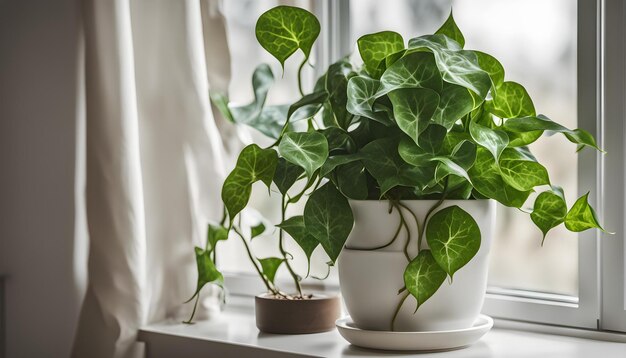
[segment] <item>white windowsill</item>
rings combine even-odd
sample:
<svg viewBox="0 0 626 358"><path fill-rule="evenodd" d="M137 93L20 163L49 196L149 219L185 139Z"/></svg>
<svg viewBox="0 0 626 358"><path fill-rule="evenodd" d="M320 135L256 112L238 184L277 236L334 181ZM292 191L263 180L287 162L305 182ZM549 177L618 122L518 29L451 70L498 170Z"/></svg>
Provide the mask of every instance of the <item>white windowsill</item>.
<svg viewBox="0 0 626 358"><path fill-rule="evenodd" d="M340 336L336 330L324 333L305 335L277 335L260 333L255 325L254 311L251 297L234 296L229 299L227 308L219 317L191 325L187 325L172 321L168 321L150 325L139 331L139 340L146 343L147 358L177 357L256 357L369 357L375 356L406 357L416 354L367 350L352 346ZM626 357L626 344L622 343L603 341L598 339L626 342L626 335L528 324L508 321L496 321L496 326L476 344L468 348L444 353L420 354L420 358L436 357L440 358L457 357L568 357L585 357L622 358ZM564 334L594 338L590 339L550 334L555 332Z"/></svg>

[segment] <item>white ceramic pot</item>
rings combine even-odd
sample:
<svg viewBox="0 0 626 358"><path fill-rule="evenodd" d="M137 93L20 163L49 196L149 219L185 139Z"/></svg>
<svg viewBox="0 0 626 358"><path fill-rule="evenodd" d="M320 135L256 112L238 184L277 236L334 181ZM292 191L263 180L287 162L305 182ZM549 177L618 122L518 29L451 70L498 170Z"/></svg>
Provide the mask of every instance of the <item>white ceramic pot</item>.
<svg viewBox="0 0 626 358"><path fill-rule="evenodd" d="M391 322L395 311L403 296L398 294L399 290L404 287L403 274L408 263L404 253L407 235L405 230L401 231L400 235L393 244L380 250L371 251L357 250L380 246L389 242L398 226L399 218L396 212L388 214L389 204L385 201L350 201L355 221L354 227L339 258L338 268L341 290L347 309L355 324L358 328L370 330L391 330ZM416 302L412 296L408 297L400 309L394 324L394 331L430 331L464 329L471 327L482 309L487 282L488 256L495 224L495 202L491 200L446 200L432 214L446 207L457 205L473 217L479 226L481 234L481 246L475 257L455 274L453 282L444 282L437 292L415 312ZM403 201L416 215L421 224L428 210L436 204L437 200ZM404 215L410 227L412 241L408 244L411 258L417 254L417 232L414 222L405 210ZM422 244L424 248L428 247L425 238Z"/></svg>

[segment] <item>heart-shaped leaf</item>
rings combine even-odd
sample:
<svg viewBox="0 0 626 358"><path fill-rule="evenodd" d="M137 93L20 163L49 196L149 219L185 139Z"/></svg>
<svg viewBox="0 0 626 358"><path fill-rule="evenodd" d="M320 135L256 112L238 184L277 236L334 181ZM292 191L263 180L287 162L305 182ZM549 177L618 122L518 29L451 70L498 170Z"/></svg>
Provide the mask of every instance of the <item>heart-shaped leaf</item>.
<svg viewBox="0 0 626 358"><path fill-rule="evenodd" d="M499 166L495 161L492 154L484 148L478 147L476 154L476 159L474 165L469 169L468 173L476 190L485 197L494 199L507 206L512 207L520 208L524 203L530 194L530 191L519 191L507 184L502 177Z"/></svg>
<svg viewBox="0 0 626 358"><path fill-rule="evenodd" d="M473 51L477 57L480 68L489 74L492 82L493 88L498 88L504 81L505 72L503 67L497 59L490 55L479 51Z"/></svg>
<svg viewBox="0 0 626 358"><path fill-rule="evenodd" d="M375 120L383 124L388 125L392 123L388 116L383 113L373 111L373 105L380 87L380 83L378 80L362 76L354 76L348 81L347 92L348 96L347 105L347 110L354 115L361 116Z"/></svg>
<svg viewBox="0 0 626 358"><path fill-rule="evenodd" d="M589 192L578 199L566 215L565 220L565 225L568 230L575 232L581 232L593 228L597 228L604 231L598 221L597 216L593 208L588 204L588 198Z"/></svg>
<svg viewBox="0 0 626 358"><path fill-rule="evenodd" d="M322 246L332 262L335 262L354 224L354 220L351 208L347 200L335 187L330 181L311 194L305 206L304 213L304 220L306 231L316 238Z"/></svg>
<svg viewBox="0 0 626 358"><path fill-rule="evenodd" d="M347 110L348 97L347 89L349 77L354 74L351 63L345 59L332 64L324 76L324 80L323 85L324 89L328 94L328 108L331 112L326 114L332 117L331 124L344 129L348 128L352 120L353 115Z"/></svg>
<svg viewBox="0 0 626 358"><path fill-rule="evenodd" d="M439 34L417 37L410 40L408 45L409 53L426 49L430 50L434 55L437 66L444 81L464 87L472 91L477 94L479 98L485 98L491 86L491 80L488 74L479 67L477 58L473 51L461 50L460 45L446 36Z"/></svg>
<svg viewBox="0 0 626 358"><path fill-rule="evenodd" d="M368 190L365 166L359 161L355 161L338 167L336 171L336 180L337 186L341 193L350 199L359 200L365 200L368 196Z"/></svg>
<svg viewBox="0 0 626 358"><path fill-rule="evenodd" d="M397 186L402 186L424 188L434 173L434 164L432 167L422 166L414 166L410 165L401 158L399 153L397 141L393 138L383 138L371 142L361 149L360 153L364 164L369 173L375 178L380 187L380 192L381 196L391 189Z"/></svg>
<svg viewBox="0 0 626 358"><path fill-rule="evenodd" d="M224 282L223 275L218 271L210 257L210 252L196 246L195 253L198 276L196 289L192 297L188 300L185 303L190 301L198 295L203 287L208 283L212 283L222 287Z"/></svg>
<svg viewBox="0 0 626 358"><path fill-rule="evenodd" d="M312 13L300 8L288 6L277 6L262 14L257 21L255 31L257 39L261 46L276 58L284 69L284 62L295 52L299 49L303 52L306 61L309 57L312 47L320 32L320 25L318 20Z"/></svg>
<svg viewBox="0 0 626 358"><path fill-rule="evenodd" d="M379 78L382 72L379 68L382 61L388 56L399 51L404 49L404 41L401 35L392 31L384 31L376 33L364 35L358 39L357 43L360 55L367 71L372 77Z"/></svg>
<svg viewBox="0 0 626 358"><path fill-rule="evenodd" d="M261 265L262 271L264 275L270 282L274 283L275 278L277 271L280 266L284 261L284 258L270 257L268 258L258 259Z"/></svg>
<svg viewBox="0 0 626 358"><path fill-rule="evenodd" d="M303 174L304 170L300 166L293 164L289 162L283 158L279 158L277 164L273 180L279 190L284 196L288 191L302 174Z"/></svg>
<svg viewBox="0 0 626 358"><path fill-rule="evenodd" d="M393 106L393 113L399 128L407 134L419 145L419 136L427 127L439 103L439 96L435 91L424 88L406 88L404 89L398 89L393 91L388 94Z"/></svg>
<svg viewBox="0 0 626 358"><path fill-rule="evenodd" d="M316 132L292 132L284 134L279 144L278 149L280 153L286 160L303 168L309 178L312 177L313 173L323 165L328 155L328 144L326 139L323 134Z"/></svg>
<svg viewBox="0 0 626 358"><path fill-rule="evenodd" d="M305 227L303 216L294 216L287 219L277 226L284 230L293 238L303 251L307 258L307 264L310 269L310 259L313 252L319 244L315 237L308 233Z"/></svg>
<svg viewBox="0 0 626 358"><path fill-rule="evenodd" d="M417 303L416 310L436 292L446 279L446 273L438 264L433 257L430 250L421 250L417 256L409 263L404 272L404 282L408 292L416 299Z"/></svg>
<svg viewBox="0 0 626 358"><path fill-rule="evenodd" d="M433 55L426 52L415 52L406 55L398 60L392 65L388 67L381 77L380 81L382 88L378 91L377 98L396 89L409 88L426 88L431 89L437 92L441 91L442 85L442 79L438 69Z"/></svg>
<svg viewBox="0 0 626 358"><path fill-rule="evenodd" d="M361 154L355 153L356 154L339 155L328 157L323 165L320 170L320 176L325 177L337 167L339 166L359 160L362 158Z"/></svg>
<svg viewBox="0 0 626 358"><path fill-rule="evenodd" d="M435 154L439 153L443 145L447 132L446 128L440 125L436 124L430 124L420 135L418 141L421 148L430 153Z"/></svg>
<svg viewBox="0 0 626 358"><path fill-rule="evenodd" d="M499 164L502 176L505 182L517 190L524 191L532 190L535 186L549 185L550 181L546 168L537 162L528 158L523 154L515 149L511 148L507 148L501 153Z"/></svg>
<svg viewBox="0 0 626 358"><path fill-rule="evenodd" d="M461 118L471 112L474 107L474 100L468 89L463 87L445 82L440 97L437 109L433 115L432 119L434 122L443 126L449 130Z"/></svg>
<svg viewBox="0 0 626 358"><path fill-rule="evenodd" d="M262 181L269 188L273 179L278 160L277 153L271 149L261 149L257 144L252 144L245 147L241 152L239 156L235 167L226 179L222 188L221 196L229 215L231 224L236 216L247 204L251 193L252 184L258 181Z"/></svg>
<svg viewBox="0 0 626 358"><path fill-rule="evenodd" d="M486 108L492 113L501 118L516 118L536 115L534 105L529 95L524 87L515 82L509 81L502 83L492 95L493 99Z"/></svg>
<svg viewBox="0 0 626 358"><path fill-rule="evenodd" d="M548 231L562 223L563 223L567 214L567 208L565 200L563 197L562 192L556 191L545 191L538 195L535 201L533 211L530 216L535 225L542 231L544 241Z"/></svg>
<svg viewBox="0 0 626 358"><path fill-rule="evenodd" d="M252 227L251 228L250 239L252 239L264 233L266 229L265 225L262 222Z"/></svg>
<svg viewBox="0 0 626 358"><path fill-rule="evenodd" d="M500 155L507 146L509 139L505 131L495 130L472 121L471 120L469 127L470 134L474 141L491 152L496 161L499 160Z"/></svg>
<svg viewBox="0 0 626 358"><path fill-rule="evenodd" d="M454 20L452 10L444 24L434 33L444 35L455 41L459 44L461 48L464 47L465 41L464 37Z"/></svg>
<svg viewBox="0 0 626 358"><path fill-rule="evenodd" d="M588 146L600 150L597 145L592 135L583 129L579 129L571 130L551 120L547 117L542 115L534 116L509 119L504 122L503 127L506 131L517 133L523 133L532 131L539 132L546 130L550 131L563 133L570 141L580 146Z"/></svg>
<svg viewBox="0 0 626 358"><path fill-rule="evenodd" d="M215 225L209 224L207 231L207 251L213 251L215 248L218 241L224 240L228 240L228 230L220 225Z"/></svg>
<svg viewBox="0 0 626 358"><path fill-rule="evenodd" d="M427 223L426 231L425 232L427 241L435 260L448 275L452 278L454 274L474 257L480 248L481 240L481 232L476 222L471 215L459 207L455 205L443 209L434 214Z"/></svg>

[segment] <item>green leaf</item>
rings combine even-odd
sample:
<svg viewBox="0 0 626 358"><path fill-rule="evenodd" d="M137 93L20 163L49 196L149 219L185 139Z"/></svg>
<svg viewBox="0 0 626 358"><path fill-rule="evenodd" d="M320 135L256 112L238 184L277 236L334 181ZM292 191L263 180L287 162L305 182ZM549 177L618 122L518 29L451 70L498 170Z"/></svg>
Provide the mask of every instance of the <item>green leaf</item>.
<svg viewBox="0 0 626 358"><path fill-rule="evenodd" d="M494 100L486 102L488 103L487 109L492 113L501 118L516 118L535 115L535 109L531 98L523 86L515 82L509 81L502 83L492 95Z"/></svg>
<svg viewBox="0 0 626 358"><path fill-rule="evenodd" d="M428 152L434 154L438 153L441 149L445 138L447 133L446 128L440 125L436 124L430 124L423 132L419 137L419 146Z"/></svg>
<svg viewBox="0 0 626 358"><path fill-rule="evenodd" d="M489 74L492 82L493 88L498 88L504 81L505 72L503 67L497 59L490 55L479 51L473 51L477 57L480 68Z"/></svg>
<svg viewBox="0 0 626 358"><path fill-rule="evenodd" d="M588 204L588 198L589 192L578 199L566 215L565 220L565 225L567 229L573 232L580 232L588 229L595 228L605 231L598 222L597 216L593 208Z"/></svg>
<svg viewBox="0 0 626 358"><path fill-rule="evenodd" d="M342 194L351 199L360 200L365 200L368 196L368 191L366 174L364 165L359 161L355 161L338 167L336 171L337 185L338 188Z"/></svg>
<svg viewBox="0 0 626 358"><path fill-rule="evenodd" d="M209 224L207 232L207 251L211 252L215 249L217 242L223 240L228 240L228 230L220 225L221 226Z"/></svg>
<svg viewBox="0 0 626 358"><path fill-rule="evenodd" d="M438 68L444 81L464 87L474 92L481 98L485 98L491 86L491 81L489 75L478 66L478 60L473 51L461 50L459 45L453 41L449 41L449 37L439 34L416 37L408 42L409 52L417 51L421 51L425 48L431 51L434 55L436 62Z"/></svg>
<svg viewBox="0 0 626 358"><path fill-rule="evenodd" d="M379 185L381 196L391 189L397 186L417 187L421 188L425 187L432 177L434 173L434 167L420 166L414 166L410 165L401 158L399 153L397 140L393 138L383 138L371 142L361 149L362 160L369 173L375 178Z"/></svg>
<svg viewBox="0 0 626 358"><path fill-rule="evenodd" d="M366 69L369 74L373 77L379 78L382 73L379 68L382 62L387 56L402 50L404 49L404 41L401 35L392 31L385 31L366 35L359 38L357 42L358 48Z"/></svg>
<svg viewBox="0 0 626 358"><path fill-rule="evenodd" d="M328 157L323 165L320 170L320 176L325 177L339 166L359 160L363 157L359 154L349 154L347 155L339 155Z"/></svg>
<svg viewBox="0 0 626 358"><path fill-rule="evenodd" d="M252 239L264 233L266 229L265 225L263 223L259 223L258 225L251 227L250 239Z"/></svg>
<svg viewBox="0 0 626 358"><path fill-rule="evenodd" d="M224 94L219 92L211 91L209 93L210 99L213 104L218 110L226 120L234 123L235 121L230 110L228 106L229 98Z"/></svg>
<svg viewBox="0 0 626 358"><path fill-rule="evenodd" d="M502 153L500 157L499 164L502 176L505 182L517 190L524 191L532 190L536 186L546 185L550 184L548 173L544 166L535 161L531 160L515 149L510 148L506 148Z"/></svg>
<svg viewBox="0 0 626 358"><path fill-rule="evenodd" d="M439 103L439 96L434 90L423 88L396 89L388 94L393 106L393 113L399 128L407 134L419 145L419 136L427 127Z"/></svg>
<svg viewBox="0 0 626 358"><path fill-rule="evenodd" d="M345 197L336 189L332 183L328 182L311 194L304 208L304 221L307 232L314 236L324 249L330 258L331 262L335 262L353 226L354 220L350 205Z"/></svg>
<svg viewBox="0 0 626 358"><path fill-rule="evenodd" d="M476 159L476 145L472 142L468 140L461 140L453 149L451 154L452 156L452 160L464 169L469 170L473 165Z"/></svg>
<svg viewBox="0 0 626 358"><path fill-rule="evenodd" d="M454 274L474 257L480 248L481 240L481 232L476 222L471 215L462 209L455 205L443 209L434 214L428 222L425 233L428 244L435 260L448 275L452 278Z"/></svg>
<svg viewBox="0 0 626 358"><path fill-rule="evenodd" d="M287 110L288 106L269 106L265 107L265 104L269 90L274 81L274 77L270 67L266 64L260 64L255 70L252 77L252 85L255 99L249 104L242 106L229 106L223 109L226 99L215 97L213 100L224 115L235 123L249 126L272 138L277 138L280 133L281 129L285 124L287 119Z"/></svg>
<svg viewBox="0 0 626 358"><path fill-rule="evenodd" d="M478 147L476 155L476 160L473 166L469 169L468 173L476 190L485 197L494 199L507 206L512 207L520 208L524 203L530 194L530 191L519 191L507 184L502 177L500 170L491 153L482 147Z"/></svg>
<svg viewBox="0 0 626 358"><path fill-rule="evenodd" d="M185 303L190 301L198 295L203 287L208 283L212 283L217 285L223 287L224 280L222 274L218 271L210 257L210 252L199 247L195 247L195 253L198 276L196 289L192 297L187 301Z"/></svg>
<svg viewBox="0 0 626 358"><path fill-rule="evenodd" d="M434 122L443 126L448 130L452 128L456 121L471 112L474 106L474 99L468 90L463 87L445 82L440 96L440 100L437 109L432 118Z"/></svg>
<svg viewBox="0 0 626 358"><path fill-rule="evenodd" d="M434 33L444 35L450 38L455 41L459 44L461 48L464 47L465 41L464 37L460 30L456 24L453 17L452 11L451 10L449 16L442 26Z"/></svg>
<svg viewBox="0 0 626 358"><path fill-rule="evenodd" d="M287 115L288 120L292 120L292 116L294 116L298 110L304 107L315 108L319 109L328 98L328 94L325 90L320 92L315 92L305 95L301 99L294 103L290 106ZM310 112L306 114L312 116ZM316 105L317 106L308 107L312 105ZM296 119L301 119L306 115L299 118Z"/></svg>
<svg viewBox="0 0 626 358"><path fill-rule="evenodd" d="M283 158L279 158L277 164L273 180L279 190L284 196L288 191L302 174L303 174L304 170L300 166L293 164L289 162Z"/></svg>
<svg viewBox="0 0 626 358"><path fill-rule="evenodd" d="M435 173L435 182L439 182L444 178L449 175L455 175L463 178L470 182L471 180L465 169L459 165L449 158L441 156L436 156L431 159L439 162L437 165Z"/></svg>
<svg viewBox="0 0 626 358"><path fill-rule="evenodd" d="M328 95L328 101L330 113L326 114L333 119L331 123L343 129L347 129L352 121L353 115L347 110L348 96L347 89L349 77L353 76L352 66L347 59L343 59L330 65L324 77L324 88Z"/></svg>
<svg viewBox="0 0 626 358"><path fill-rule="evenodd" d="M373 111L373 105L380 87L380 81L362 76L354 76L348 81L347 92L348 97L347 104L347 110L354 115L361 116L372 119L386 125L390 125L393 122L383 113Z"/></svg>
<svg viewBox="0 0 626 358"><path fill-rule="evenodd" d="M567 208L566 203L563 197L560 193L556 193L552 191L545 191L538 195L535 201L533 210L530 215L531 219L540 230L542 231L544 240L548 231L562 223L563 223L567 214Z"/></svg>
<svg viewBox="0 0 626 358"><path fill-rule="evenodd" d="M241 152L239 156L235 167L225 180L222 189L221 196L229 215L231 224L236 216L247 204L251 193L252 184L260 180L269 187L273 179L278 160L277 153L271 149L262 149L254 143L245 147Z"/></svg>
<svg viewBox="0 0 626 358"><path fill-rule="evenodd" d="M380 81L382 88L378 91L377 98L396 89L409 88L427 88L439 92L442 88L442 79L432 54L425 52L415 52L404 56L398 60L385 71L381 77Z"/></svg>
<svg viewBox="0 0 626 358"><path fill-rule="evenodd" d="M323 165L328 155L328 144L326 139L323 134L316 132L291 132L285 134L280 141L278 148L279 152L286 160L303 168L309 178L312 177L313 173Z"/></svg>
<svg viewBox="0 0 626 358"><path fill-rule="evenodd" d="M408 292L416 299L417 303L416 311L425 302L436 292L446 279L446 273L437 263L433 257L430 250L421 250L417 256L409 263L404 272L404 282Z"/></svg>
<svg viewBox="0 0 626 358"><path fill-rule="evenodd" d="M355 144L353 140L348 133L344 130L340 128L336 127L330 127L325 129L320 132L326 137L328 144L329 152L337 151L350 152L355 149Z"/></svg>
<svg viewBox="0 0 626 358"><path fill-rule="evenodd" d="M255 31L257 39L261 46L276 58L284 69L284 62L295 52L299 49L303 52L306 61L309 56L313 45L320 32L320 24L316 17L311 13L301 8L286 6L277 6L262 14L257 21Z"/></svg>
<svg viewBox="0 0 626 358"><path fill-rule="evenodd" d="M412 165L418 167L428 166L433 156L433 152L430 152L423 148L416 145L414 141L413 141L408 138L402 138L399 144L398 148L398 152L403 161Z"/></svg>
<svg viewBox="0 0 626 358"><path fill-rule="evenodd" d="M509 119L504 122L503 127L506 131L517 133L522 133L532 131L542 131L546 130L550 131L563 133L570 141L580 146L588 146L601 151L598 147L592 135L583 129L579 129L571 130L557 123L542 115L537 116L533 116Z"/></svg>
<svg viewBox="0 0 626 358"><path fill-rule="evenodd" d="M306 255L309 266L310 264L310 258L312 254L315 249L319 244L315 237L308 233L305 227L304 220L304 216L294 216L287 219L277 226L282 229L289 234L300 247Z"/></svg>
<svg viewBox="0 0 626 358"><path fill-rule="evenodd" d="M491 152L496 161L499 159L501 153L507 146L509 140L506 132L499 130L495 130L472 121L470 121L469 129L471 137L473 138L475 142L482 146Z"/></svg>
<svg viewBox="0 0 626 358"><path fill-rule="evenodd" d="M274 283L276 273L281 264L284 262L284 259L275 257L268 258L258 259L261 265L263 274L265 275L270 282Z"/></svg>

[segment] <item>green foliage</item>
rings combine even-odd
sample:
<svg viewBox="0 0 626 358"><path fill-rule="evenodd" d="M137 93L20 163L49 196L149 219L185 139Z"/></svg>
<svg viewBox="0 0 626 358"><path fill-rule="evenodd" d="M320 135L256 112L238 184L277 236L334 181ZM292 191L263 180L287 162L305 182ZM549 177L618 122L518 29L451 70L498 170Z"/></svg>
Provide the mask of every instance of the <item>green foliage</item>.
<svg viewBox="0 0 626 358"><path fill-rule="evenodd" d="M447 274L435 260L430 250L421 250L417 256L409 263L404 272L404 280L405 286L410 294L415 297L417 304L416 310L434 294L444 282Z"/></svg>
<svg viewBox="0 0 626 358"><path fill-rule="evenodd" d="M578 199L568 212L565 218L565 225L568 230L575 232L579 232L594 228L604 231L604 230L599 223L594 209L588 204L588 198L589 192Z"/></svg>
<svg viewBox="0 0 626 358"><path fill-rule="evenodd" d="M533 210L530 216L535 225L542 231L544 239L548 232L548 231L562 223L563 223L567 214L567 207L561 188L555 188L555 190L542 192L537 197L535 201Z"/></svg>
<svg viewBox="0 0 626 358"><path fill-rule="evenodd" d="M354 220L350 206L347 200L335 187L332 183L327 183L319 188L311 194L306 204L304 211L304 222L306 230L319 242L333 263L335 262L352 228Z"/></svg>
<svg viewBox="0 0 626 358"><path fill-rule="evenodd" d="M299 133L295 132L285 133L278 147L279 152L286 160L303 168L308 176L311 177L315 171L323 165L328 155L328 142L323 134L316 132L307 132Z"/></svg>
<svg viewBox="0 0 626 358"><path fill-rule="evenodd" d="M427 223L426 232L426 238L435 260L442 269L451 277L474 257L480 248L481 238L480 230L477 224L470 214L455 205L443 209L434 214Z"/></svg>
<svg viewBox="0 0 626 358"><path fill-rule="evenodd" d="M319 22L315 16L306 10L295 7L285 6L278 6L269 10L260 16L257 22L255 31L257 39L261 46L276 58L284 68L284 62L295 52L299 49L303 52L305 59L309 57L312 47L320 32L320 26Z"/></svg>
<svg viewBox="0 0 626 358"><path fill-rule="evenodd" d="M222 287L224 280L222 274L218 271L215 265L210 256L210 252L201 248L197 247L195 249L195 253L198 275L196 289L193 295L187 302L191 301L194 298L199 295L201 290L207 283L212 283Z"/></svg>
<svg viewBox="0 0 626 358"><path fill-rule="evenodd" d="M389 31L385 31L366 35L365 35L358 39L357 43L359 51L365 67L367 71L372 77L379 78L385 68L380 68L386 57L404 49L404 41L401 35L395 32Z"/></svg>
<svg viewBox="0 0 626 358"><path fill-rule="evenodd" d="M221 274L212 266L216 243L227 238L231 228L240 234L233 220L248 203L253 183L260 181L282 196L282 217L278 229L280 256L256 260L245 245L250 257L270 292L281 295L274 285L275 273L282 264L292 276L298 289L300 277L290 266L291 255L283 247L284 238L292 238L310 261L314 249L321 245L333 265L337 259L354 224L349 200L389 200L392 206L401 204L403 200L437 199L440 203L448 199L493 199L509 207L522 208L533 191L548 188L537 196L530 217L544 235L562 222L568 230L577 232L593 228L602 229L585 194L568 211L561 189L552 185L546 168L539 163L527 146L547 132L559 132L578 146L599 149L592 135L583 129L569 129L536 112L532 99L522 85L506 80L504 68L497 59L485 53L463 49L465 39L451 14L436 33L410 39L406 48L402 35L387 31L362 36L357 43L363 64L354 64L346 57L329 66L310 92L300 91L303 97L289 105L267 106L266 101L274 76L267 65L259 66L253 76L254 101L241 107L230 106L225 95L210 93L214 104L232 123L250 125L276 141L265 150L254 144L244 147L235 167L225 180L221 193L226 212L222 225L209 227L207 251L196 251L201 273L197 291L208 282L221 283ZM481 241L481 233L473 217L456 205L437 211L429 218L416 218L429 246L413 258L405 251L408 264L404 276L405 288L417 301L418 307L434 294L448 276L452 277L477 254ZM256 33L259 43L282 64L299 48L307 59L320 30L319 22L306 10L280 5L263 14L257 22ZM287 218L287 206L306 200L303 212ZM265 231L265 227L253 227L249 235L253 237Z"/></svg>
<svg viewBox="0 0 626 358"><path fill-rule="evenodd" d="M273 179L278 159L276 152L272 149L262 149L255 144L251 144L243 149L239 156L235 167L226 179L222 188L221 196L229 215L231 224L238 213L247 205L251 192L253 182L261 181L269 187Z"/></svg>
<svg viewBox="0 0 626 358"><path fill-rule="evenodd" d="M278 269L285 260L283 258L272 257L268 258L258 259L263 273L269 281L269 282L274 283L275 276Z"/></svg>

